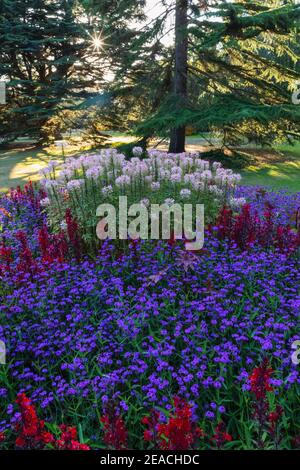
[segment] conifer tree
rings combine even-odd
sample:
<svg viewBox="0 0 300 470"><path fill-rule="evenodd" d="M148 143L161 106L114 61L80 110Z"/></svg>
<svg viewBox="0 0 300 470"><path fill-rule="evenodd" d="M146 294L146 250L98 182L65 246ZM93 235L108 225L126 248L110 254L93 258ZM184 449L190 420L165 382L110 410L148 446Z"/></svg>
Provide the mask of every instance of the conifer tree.
<svg viewBox="0 0 300 470"><path fill-rule="evenodd" d="M206 0L160 0L165 10L158 18L142 28L138 35L133 36L122 66L118 70L113 83L116 108L121 105L125 96L121 91L127 90L126 99L128 103L130 93L136 97L135 107L144 102L141 124L136 128L142 136L171 136L169 150L179 152L184 149L185 127L190 126L200 132L212 130L221 132L226 143L244 142L245 138L262 143L273 142L275 138L289 138L300 135L300 110L292 102L292 91L299 78L299 51L297 47L297 38L300 16L300 6L293 0L238 0L234 1ZM166 46L161 40L167 30L166 23L171 15L176 18L173 30L174 44ZM152 98L146 107L145 96L137 93L148 79L148 95ZM156 61L156 70L161 69L160 79L151 80ZM164 80L168 72L169 80ZM172 72L170 78L170 63ZM138 73L142 68L143 74Z"/></svg>
<svg viewBox="0 0 300 470"><path fill-rule="evenodd" d="M95 85L96 76L99 81L102 76L101 60L95 61L100 52L94 46L92 37L93 33L93 28L78 2L74 0L0 0L0 77L4 77L7 81L7 105L1 108L0 115L0 136L3 141L9 141L20 135L28 134L43 138L42 132L44 124L58 111L66 108L71 109L74 105L87 96L87 90Z"/></svg>

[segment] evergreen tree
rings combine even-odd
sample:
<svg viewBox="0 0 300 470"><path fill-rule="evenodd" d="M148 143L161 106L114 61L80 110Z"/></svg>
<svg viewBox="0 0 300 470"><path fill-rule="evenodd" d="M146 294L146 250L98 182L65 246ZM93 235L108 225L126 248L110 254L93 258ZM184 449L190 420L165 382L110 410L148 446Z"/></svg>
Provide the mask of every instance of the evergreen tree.
<svg viewBox="0 0 300 470"><path fill-rule="evenodd" d="M179 152L184 149L185 126L191 126L198 131L216 130L221 131L225 142L234 143L243 142L245 138L264 143L273 142L276 137L288 138L299 135L299 108L292 104L292 90L299 78L299 56L296 44L300 13L300 6L293 0L241 0L233 1L199 0L160 0L166 11L157 19L144 27L131 41L128 54L123 56L123 65L119 68L114 85L117 107L121 101L122 90L126 89L133 94L147 79L152 97L159 96L160 100L154 99L143 107L142 118L147 118L137 127L140 134L147 137L154 135L165 137L171 133L170 150ZM167 47L160 40L166 31L166 22L171 15L175 16L174 47ZM154 59L158 70L162 64L160 79L152 80L151 73L155 67ZM165 81L166 64L173 69L171 80ZM144 72L141 76L137 71L142 64ZM162 90L161 83L168 86ZM141 95L137 101L143 102Z"/></svg>
<svg viewBox="0 0 300 470"><path fill-rule="evenodd" d="M104 45L101 55L102 61L106 64L107 70L106 76L108 80L102 84L104 93L108 98L105 105L93 107L91 118L93 128L106 129L111 129L128 132L142 120L148 118L150 114L156 111L164 98L171 85L172 65L172 55L156 38L156 32L160 31L161 19L150 21L145 14L146 0L141 0L81 0L88 14L101 19L101 35Z"/></svg>
<svg viewBox="0 0 300 470"><path fill-rule="evenodd" d="M0 121L0 136L4 142L25 134L43 137L42 133L44 124L61 109L71 108L87 96L87 89L95 86L95 78L101 79L103 73L100 59L95 63L95 58L99 57L99 50L94 46L92 38L93 27L76 0L0 0L0 76L8 80L7 88L8 92L7 106L1 108Z"/></svg>
<svg viewBox="0 0 300 470"><path fill-rule="evenodd" d="M176 0L175 17L175 59L174 82L174 93L177 104L185 106L187 99L188 67L188 0ZM185 125L180 125L171 130L171 134L169 150L171 152L183 152L185 148L185 136L186 130Z"/></svg>

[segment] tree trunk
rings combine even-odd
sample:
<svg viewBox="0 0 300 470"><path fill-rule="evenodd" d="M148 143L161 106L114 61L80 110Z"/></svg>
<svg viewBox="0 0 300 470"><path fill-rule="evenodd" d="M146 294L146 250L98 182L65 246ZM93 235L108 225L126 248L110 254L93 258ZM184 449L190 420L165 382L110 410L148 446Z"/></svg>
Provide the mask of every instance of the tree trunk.
<svg viewBox="0 0 300 470"><path fill-rule="evenodd" d="M184 103L187 97L187 75L188 69L187 64L188 60L188 37L187 33L188 19L188 0L176 0L175 40L175 60L174 83L174 89L175 97L177 97L179 106ZM169 152L176 153L185 152L185 126L177 128L171 130L171 135L170 139Z"/></svg>

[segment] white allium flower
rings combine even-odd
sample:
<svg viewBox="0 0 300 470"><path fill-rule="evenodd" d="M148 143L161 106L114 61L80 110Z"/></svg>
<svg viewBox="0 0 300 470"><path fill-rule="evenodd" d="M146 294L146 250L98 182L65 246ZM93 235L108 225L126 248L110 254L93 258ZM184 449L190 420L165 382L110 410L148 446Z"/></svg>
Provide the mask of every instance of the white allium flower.
<svg viewBox="0 0 300 470"><path fill-rule="evenodd" d="M143 153L143 149L144 148L140 147L136 146L138 147L134 147L132 150L133 155L136 157L140 157Z"/></svg>
<svg viewBox="0 0 300 470"><path fill-rule="evenodd" d="M159 172L159 175L161 179L170 179L170 171L166 169L162 168L161 168Z"/></svg>
<svg viewBox="0 0 300 470"><path fill-rule="evenodd" d="M53 169L49 167L47 167L40 169L38 172L39 176L44 177L48 177L52 171Z"/></svg>
<svg viewBox="0 0 300 470"><path fill-rule="evenodd" d="M140 203L142 205L146 207L149 207L150 203L150 200L146 198L145 198L141 200Z"/></svg>
<svg viewBox="0 0 300 470"><path fill-rule="evenodd" d="M49 165L48 163L49 168L53 168L52 169L57 167L57 165L58 167L60 163L56 160L53 160L49 161Z"/></svg>
<svg viewBox="0 0 300 470"><path fill-rule="evenodd" d="M183 198L189 198L191 195L191 190L186 188L182 189L180 192L180 196Z"/></svg>
<svg viewBox="0 0 300 470"><path fill-rule="evenodd" d="M140 162L136 169L136 173L138 174L142 174L143 175L147 174L149 170L147 164L143 163L145 162Z"/></svg>
<svg viewBox="0 0 300 470"><path fill-rule="evenodd" d="M202 172L201 177L202 179L207 180L211 180L212 178L212 174L210 170L206 170Z"/></svg>
<svg viewBox="0 0 300 470"><path fill-rule="evenodd" d="M234 180L236 182L240 182L242 178L242 177L241 175L236 173L237 174L233 174Z"/></svg>
<svg viewBox="0 0 300 470"><path fill-rule="evenodd" d="M173 173L172 175L171 173L170 180L173 183L177 183L181 182L181 180L182 178L180 173Z"/></svg>
<svg viewBox="0 0 300 470"><path fill-rule="evenodd" d="M43 186L47 189L52 189L57 187L58 186L58 182L55 180L48 180L46 179L42 181Z"/></svg>
<svg viewBox="0 0 300 470"><path fill-rule="evenodd" d="M173 166L171 169L171 174L177 174L181 175L183 171L181 167L179 166Z"/></svg>
<svg viewBox="0 0 300 470"><path fill-rule="evenodd" d="M151 189L154 191L156 191L160 189L160 183L158 182L152 182L151 185Z"/></svg>
<svg viewBox="0 0 300 470"><path fill-rule="evenodd" d="M229 203L230 201L230 205L234 208L238 208L237 209L245 205L247 201L246 200L244 197L237 198L231 197Z"/></svg>
<svg viewBox="0 0 300 470"><path fill-rule="evenodd" d="M67 230L67 224L65 220L63 220L62 222L61 220L60 227L63 231Z"/></svg>
<svg viewBox="0 0 300 470"><path fill-rule="evenodd" d="M166 198L164 202L164 203L170 207L175 203L175 200L171 198Z"/></svg>
<svg viewBox="0 0 300 470"><path fill-rule="evenodd" d="M72 169L65 169L61 171L59 176L60 180L62 180L66 178L67 179L71 178L72 177L74 173Z"/></svg>
<svg viewBox="0 0 300 470"><path fill-rule="evenodd" d="M184 157L186 158L182 158L182 161L181 159L180 163L183 168L191 167L192 166L194 162L192 158L188 157Z"/></svg>
<svg viewBox="0 0 300 470"><path fill-rule="evenodd" d="M49 206L50 204L50 199L47 197L44 198L40 200L40 205L43 207Z"/></svg>
<svg viewBox="0 0 300 470"><path fill-rule="evenodd" d="M186 183L190 183L194 181L195 179L195 174L193 173L188 173L184 175L184 182Z"/></svg>
<svg viewBox="0 0 300 470"><path fill-rule="evenodd" d="M219 162L214 162L212 166L214 170L220 169L222 166L223 165Z"/></svg>
<svg viewBox="0 0 300 470"><path fill-rule="evenodd" d="M212 193L217 194L215 195L221 196L223 193L222 189L221 189L216 185L210 185L208 188L208 190Z"/></svg>
<svg viewBox="0 0 300 470"><path fill-rule="evenodd" d="M133 176L136 172L137 166L132 164L131 160L130 162L125 163L122 169L124 175L125 174L131 176Z"/></svg>
<svg viewBox="0 0 300 470"><path fill-rule="evenodd" d="M138 157L132 157L129 162L133 165L139 165L141 162L140 158Z"/></svg>
<svg viewBox="0 0 300 470"><path fill-rule="evenodd" d="M122 186L129 185L131 181L129 176L127 175L122 175L118 177L117 177L115 181L115 184L118 186Z"/></svg>
<svg viewBox="0 0 300 470"><path fill-rule="evenodd" d="M106 196L112 193L113 191L113 189L111 185L107 185L109 186L103 187L101 191L104 196Z"/></svg>
<svg viewBox="0 0 300 470"><path fill-rule="evenodd" d="M97 167L93 167L86 170L86 174L87 178L97 179L103 172L103 168L99 166L95 166Z"/></svg>
<svg viewBox="0 0 300 470"><path fill-rule="evenodd" d="M78 189L84 184L84 180L82 179L75 179L77 180L72 180L67 183L67 189L71 191L77 189Z"/></svg>
<svg viewBox="0 0 300 470"><path fill-rule="evenodd" d="M209 185L208 190L211 192L217 192L218 188L219 189L217 185L211 184L213 185Z"/></svg>
<svg viewBox="0 0 300 470"><path fill-rule="evenodd" d="M192 180L192 185L195 190L199 191L203 191L205 188L205 186L203 182L202 181L194 180L193 182Z"/></svg>
<svg viewBox="0 0 300 470"><path fill-rule="evenodd" d="M113 163L116 164L122 165L125 160L125 155L119 153L114 155L113 156Z"/></svg>
<svg viewBox="0 0 300 470"><path fill-rule="evenodd" d="M203 164L203 160L200 158L195 158L195 161L194 162L197 167L201 169L202 169L204 165Z"/></svg>

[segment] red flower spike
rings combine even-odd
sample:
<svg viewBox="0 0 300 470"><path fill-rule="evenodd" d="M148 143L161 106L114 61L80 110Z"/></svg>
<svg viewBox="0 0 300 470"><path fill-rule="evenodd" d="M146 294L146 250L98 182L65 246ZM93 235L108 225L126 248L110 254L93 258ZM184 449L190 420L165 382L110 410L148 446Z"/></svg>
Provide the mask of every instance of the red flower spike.
<svg viewBox="0 0 300 470"><path fill-rule="evenodd" d="M113 449L118 450L123 450L128 448L127 443L128 435L126 427L124 422L121 416L117 414L114 408L110 408L106 413L100 420L103 426L104 432L104 443Z"/></svg>
<svg viewBox="0 0 300 470"><path fill-rule="evenodd" d="M183 400L175 396L174 403L174 411L171 415L167 423L158 423L159 416L157 412L153 412L151 416L143 419L143 423L147 425L148 429L144 433L145 440L153 442L159 448L163 450L185 450L192 449L198 438L204 435L202 430L193 423L191 406Z"/></svg>
<svg viewBox="0 0 300 470"><path fill-rule="evenodd" d="M216 427L214 437L213 435L212 440L216 445L218 449L222 448L226 442L231 442L232 440L232 436L226 431L225 424L222 422L220 422Z"/></svg>
<svg viewBox="0 0 300 470"><path fill-rule="evenodd" d="M90 450L90 447L88 445L80 443L77 439L77 431L75 427L65 426L67 425L61 425L60 428L61 432L61 436L59 440L56 441L55 446L58 450Z"/></svg>
<svg viewBox="0 0 300 470"><path fill-rule="evenodd" d="M257 368L255 368L250 376L251 391L253 392L257 400L265 398L267 392L274 391L270 384L270 379L274 370L268 366L268 361L264 360L261 366Z"/></svg>
<svg viewBox="0 0 300 470"><path fill-rule="evenodd" d="M35 407L31 403L31 402L23 392L17 396L16 402L19 406L21 413L20 419L16 425L17 437L15 442L16 448L29 449L44 449L49 444L55 443L53 435L45 430L44 422L38 418Z"/></svg>

